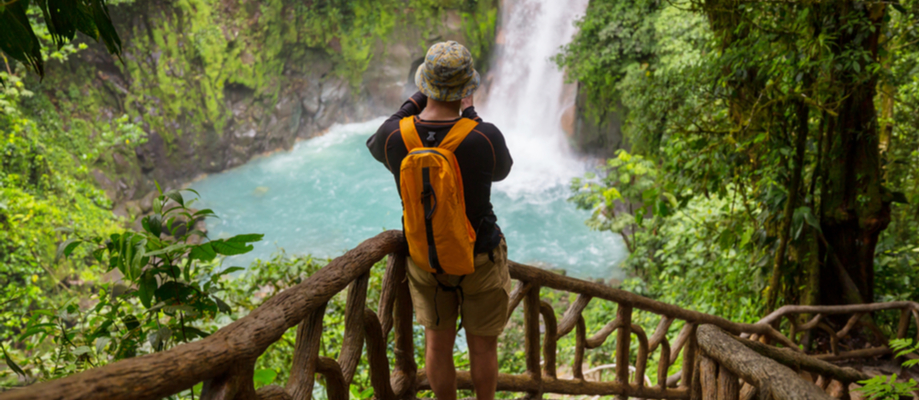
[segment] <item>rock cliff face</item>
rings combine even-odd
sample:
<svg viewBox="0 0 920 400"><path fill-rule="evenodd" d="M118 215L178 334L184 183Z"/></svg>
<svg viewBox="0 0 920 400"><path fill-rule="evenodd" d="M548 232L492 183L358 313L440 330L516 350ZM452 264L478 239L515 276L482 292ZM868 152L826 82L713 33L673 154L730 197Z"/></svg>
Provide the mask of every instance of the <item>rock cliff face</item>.
<svg viewBox="0 0 920 400"><path fill-rule="evenodd" d="M94 166L93 175L116 205L117 214L137 213L155 186L178 187L201 174L214 173L240 165L261 153L290 149L297 140L320 135L333 124L360 121L391 114L415 88L411 78L431 42L453 39L470 46L470 41L494 40L495 2L481 2L477 9L439 7L426 10L415 8L394 11L385 5L367 10L375 15L336 25L331 16L315 16L317 6L286 4L280 1L250 3L243 0L136 3L111 7L126 49L121 63L94 44L48 74L59 82L82 79L82 94L92 99L93 109L83 112L98 119L127 114L147 132L147 142L135 148L133 154L116 154ZM487 50L491 45L471 44Z"/></svg>
<svg viewBox="0 0 920 400"><path fill-rule="evenodd" d="M587 113L586 96L583 91L579 91L575 104L572 132L570 139L574 147L581 152L600 157L611 157L619 149L630 149L621 130L622 114L614 112L607 112L597 120Z"/></svg>

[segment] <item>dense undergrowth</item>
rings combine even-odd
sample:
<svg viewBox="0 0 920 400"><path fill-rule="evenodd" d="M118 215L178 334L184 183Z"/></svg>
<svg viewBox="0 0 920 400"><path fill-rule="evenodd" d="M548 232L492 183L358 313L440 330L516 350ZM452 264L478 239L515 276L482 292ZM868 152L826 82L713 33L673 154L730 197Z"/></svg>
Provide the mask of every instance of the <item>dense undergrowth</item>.
<svg viewBox="0 0 920 400"><path fill-rule="evenodd" d="M589 109L598 117L609 111L625 116L622 128L631 148L620 152L600 168L602 174L573 181L573 203L595 212L588 224L598 230L620 235L632 253L624 265L636 276L625 287L660 300L739 321L752 322L783 304L829 304L845 301L834 296L849 290L830 272L837 256L850 265L864 262L841 250L831 251L834 234L845 231L841 215L863 215L857 224L865 229L875 221L887 221L876 232L878 242L868 260L870 272L850 270L854 281L875 283L858 291L863 301L916 300L918 267L918 157L917 5L907 1L878 9L871 22L859 9L806 3L733 5L710 1L634 1L592 1L575 38L556 59L587 92ZM844 165L859 162L850 155L873 146L871 141L859 150L848 150L840 132L846 113L871 115L865 132L847 134L875 140L877 164L866 163L847 183L842 180ZM841 98L857 96L872 81L874 108L847 110ZM874 28L881 32L877 54L848 41L847 31L869 36Z"/></svg>

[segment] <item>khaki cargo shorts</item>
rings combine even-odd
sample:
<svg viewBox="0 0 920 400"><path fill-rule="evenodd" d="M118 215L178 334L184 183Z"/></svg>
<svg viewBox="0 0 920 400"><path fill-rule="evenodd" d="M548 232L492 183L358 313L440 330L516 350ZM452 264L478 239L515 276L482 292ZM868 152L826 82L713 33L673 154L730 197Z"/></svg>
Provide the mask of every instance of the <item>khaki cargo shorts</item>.
<svg viewBox="0 0 920 400"><path fill-rule="evenodd" d="M507 320L509 296L511 289L511 280L508 268L506 243L503 238L498 247L492 250L492 261L487 253L476 254L474 261L475 272L464 277L460 284L463 294L461 303L458 291L450 292L438 287L433 274L422 270L415 265L409 257L408 261L408 279L417 322L428 329L437 330L456 329L456 320L458 313L462 313L462 324L467 333L480 336L498 336L503 330ZM457 277L439 274L438 279L447 286L456 286Z"/></svg>

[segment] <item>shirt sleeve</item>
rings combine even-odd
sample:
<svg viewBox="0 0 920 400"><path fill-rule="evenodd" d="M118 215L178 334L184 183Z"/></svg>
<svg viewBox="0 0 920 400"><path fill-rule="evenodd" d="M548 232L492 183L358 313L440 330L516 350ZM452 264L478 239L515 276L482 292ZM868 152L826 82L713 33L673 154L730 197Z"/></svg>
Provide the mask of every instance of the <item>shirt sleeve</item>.
<svg viewBox="0 0 920 400"><path fill-rule="evenodd" d="M513 160L502 133L495 127L495 133L493 141L493 144L495 148L495 162L492 179L495 182L503 180L507 177L511 170L513 164Z"/></svg>
<svg viewBox="0 0 920 400"><path fill-rule="evenodd" d="M399 128L399 121L404 118L410 116L417 115L424 109L427 104L427 96L419 92L417 92L404 102L398 111L387 119L378 129L376 133L367 140L366 145L375 159L380 162L386 165L386 139L393 131Z"/></svg>
<svg viewBox="0 0 920 400"><path fill-rule="evenodd" d="M494 162L492 172L492 181L495 182L505 179L509 174L513 164L512 158L504 137L501 131L493 124L487 122L483 122L478 125L476 129L487 138L492 148L494 156ZM471 107L463 112L465 113L473 107Z"/></svg>
<svg viewBox="0 0 920 400"><path fill-rule="evenodd" d="M470 106L463 110L462 109L461 117L471 119L481 123L482 122L482 118L480 118L475 110L475 106Z"/></svg>

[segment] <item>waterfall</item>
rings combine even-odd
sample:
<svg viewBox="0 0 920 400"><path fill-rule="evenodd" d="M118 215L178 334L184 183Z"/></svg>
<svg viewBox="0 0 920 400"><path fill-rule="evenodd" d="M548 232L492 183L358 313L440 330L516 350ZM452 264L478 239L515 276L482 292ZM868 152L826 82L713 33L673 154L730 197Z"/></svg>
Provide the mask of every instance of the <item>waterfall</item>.
<svg viewBox="0 0 920 400"><path fill-rule="evenodd" d="M477 107L485 121L493 123L503 132L515 163L513 170L507 180L496 184L495 188L515 199L542 193L566 185L573 177L582 175L586 169L586 162L579 159L569 146L563 126L563 115L568 111L569 123L572 119L575 91L572 85L564 85L564 74L551 58L560 51L561 46L569 42L576 31L573 23L586 9L588 0L504 0L498 36L498 54L487 78L491 83L484 105Z"/></svg>
<svg viewBox="0 0 920 400"><path fill-rule="evenodd" d="M567 202L569 180L586 172L590 159L581 160L568 146L562 117L571 118L575 92L551 59L575 32L573 21L585 10L588 0L505 0L496 61L485 79L484 91L477 93L476 107L486 121L495 123L503 132L516 164L507 179L494 185L491 201L509 247L509 257L517 262L564 269L573 277L623 278L623 273L615 266L627 255L623 245L614 234L593 232L582 222L591 215ZM318 257L334 257L384 229L400 229L402 209L392 175L367 152L364 142L383 120L332 127L326 135L300 142L292 150L257 159L235 169L210 176L192 185L203 197L199 207L212 209L222 218L209 221L210 237L219 238L242 233L265 233L265 240L254 244L254 252L226 260L231 265L247 265L256 257L267 259L281 247L294 254L310 253Z"/></svg>

